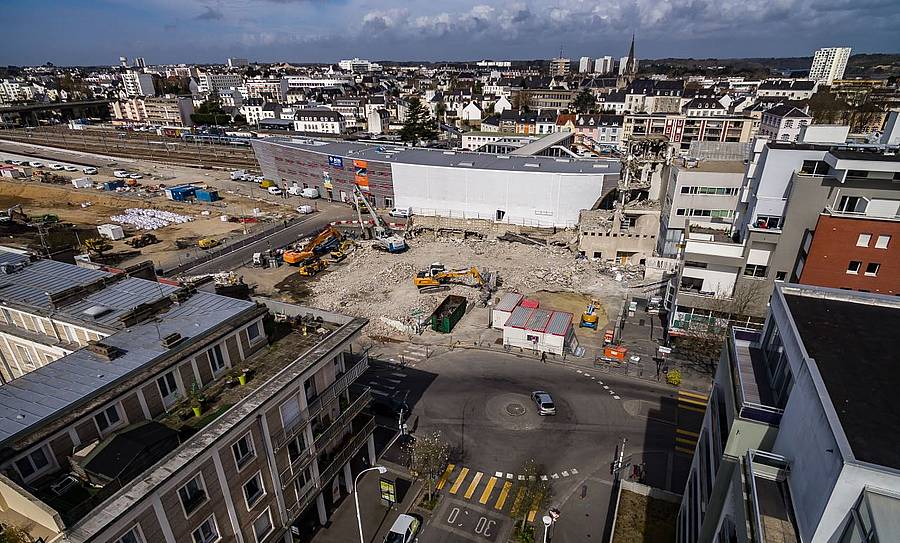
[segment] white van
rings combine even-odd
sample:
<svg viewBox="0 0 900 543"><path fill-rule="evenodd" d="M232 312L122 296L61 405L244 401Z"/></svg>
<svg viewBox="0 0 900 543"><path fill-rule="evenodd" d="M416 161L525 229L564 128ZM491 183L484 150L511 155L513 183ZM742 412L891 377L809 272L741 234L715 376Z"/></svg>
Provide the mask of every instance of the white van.
<svg viewBox="0 0 900 543"><path fill-rule="evenodd" d="M394 207L390 210L389 214L391 217L408 218L412 215L411 207L399 208Z"/></svg>
<svg viewBox="0 0 900 543"><path fill-rule="evenodd" d="M320 196L318 189L310 187L311 188L305 188L301 190L300 195L305 198L314 199L319 198Z"/></svg>
<svg viewBox="0 0 900 543"><path fill-rule="evenodd" d="M288 187L287 191L289 195L294 196L299 196L301 195L303 190L300 186L296 185L292 185L291 187Z"/></svg>

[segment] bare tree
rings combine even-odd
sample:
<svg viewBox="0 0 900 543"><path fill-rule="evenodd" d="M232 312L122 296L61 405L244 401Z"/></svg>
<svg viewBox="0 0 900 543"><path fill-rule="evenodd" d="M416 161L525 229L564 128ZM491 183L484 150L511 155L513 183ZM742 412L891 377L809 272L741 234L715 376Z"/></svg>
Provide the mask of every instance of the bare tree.
<svg viewBox="0 0 900 543"><path fill-rule="evenodd" d="M529 513L533 510L541 511L549 501L550 495L550 482L541 479L542 467L531 458L523 464L520 473L524 478L521 482L510 513L513 518L521 517L520 530L525 528Z"/></svg>
<svg viewBox="0 0 900 543"><path fill-rule="evenodd" d="M432 499L435 486L446 467L448 463L450 452L450 445L444 440L438 431L432 434L417 438L409 444L410 468L413 475L425 485L428 500Z"/></svg>

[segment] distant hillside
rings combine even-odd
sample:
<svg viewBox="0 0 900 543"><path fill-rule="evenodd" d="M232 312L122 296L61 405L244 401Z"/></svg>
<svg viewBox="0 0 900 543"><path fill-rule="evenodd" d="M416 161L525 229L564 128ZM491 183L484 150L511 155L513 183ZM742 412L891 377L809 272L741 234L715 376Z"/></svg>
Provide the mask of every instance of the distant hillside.
<svg viewBox="0 0 900 543"><path fill-rule="evenodd" d="M812 57L786 57L782 58L744 58L722 59L711 58L701 59L690 58L686 59L671 58L640 60L640 72L672 75L676 76L693 75L730 75L750 77L761 77L807 71L812 63ZM851 79L855 77L885 79L900 76L900 54L859 54L850 56L845 76Z"/></svg>

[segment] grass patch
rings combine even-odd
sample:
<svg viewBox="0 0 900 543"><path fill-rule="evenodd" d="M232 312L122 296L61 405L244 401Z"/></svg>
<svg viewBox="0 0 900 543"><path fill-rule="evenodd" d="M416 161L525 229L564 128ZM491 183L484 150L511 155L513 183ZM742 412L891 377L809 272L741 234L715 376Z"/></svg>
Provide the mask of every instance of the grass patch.
<svg viewBox="0 0 900 543"><path fill-rule="evenodd" d="M534 543L535 539L535 529L533 525L527 523L523 529L517 521L515 526L514 535L513 533L514 540L520 543Z"/></svg>
<svg viewBox="0 0 900 543"><path fill-rule="evenodd" d="M612 543L642 543L647 542L662 543L675 542L675 535L676 521L679 505L674 503L645 496L623 489L621 494Z"/></svg>

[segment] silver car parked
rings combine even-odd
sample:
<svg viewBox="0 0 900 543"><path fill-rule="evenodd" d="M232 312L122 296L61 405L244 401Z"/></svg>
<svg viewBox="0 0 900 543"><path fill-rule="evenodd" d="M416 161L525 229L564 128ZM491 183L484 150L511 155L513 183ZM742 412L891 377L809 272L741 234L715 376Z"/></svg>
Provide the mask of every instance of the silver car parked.
<svg viewBox="0 0 900 543"><path fill-rule="evenodd" d="M539 415L556 415L556 410L555 405L552 398L548 392L544 391L534 391L531 396L533 401L536 403Z"/></svg>

